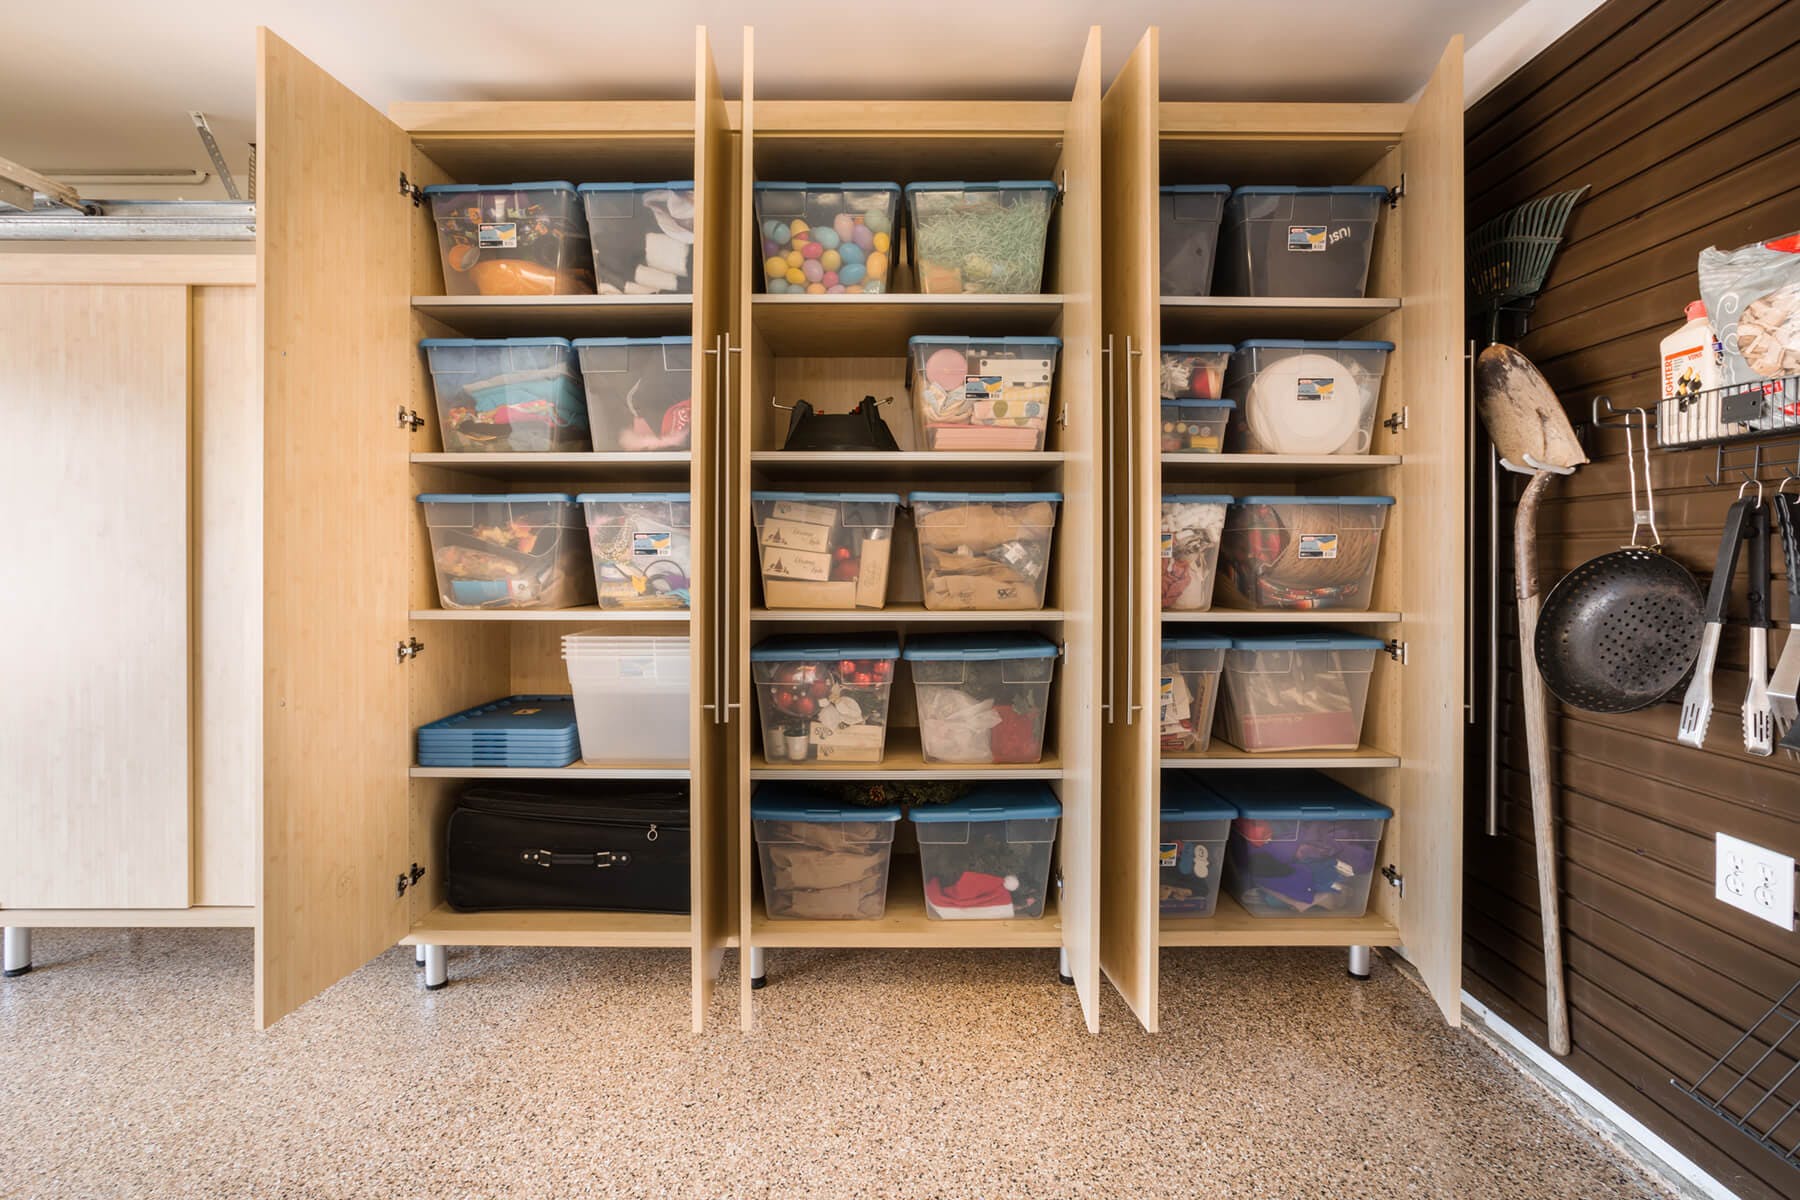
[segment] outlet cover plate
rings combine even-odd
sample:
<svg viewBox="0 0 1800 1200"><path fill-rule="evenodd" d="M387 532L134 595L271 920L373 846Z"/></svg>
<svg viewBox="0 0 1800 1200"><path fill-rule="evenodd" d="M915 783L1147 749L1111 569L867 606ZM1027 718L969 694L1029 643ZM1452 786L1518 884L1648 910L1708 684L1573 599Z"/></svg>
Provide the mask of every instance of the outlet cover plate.
<svg viewBox="0 0 1800 1200"><path fill-rule="evenodd" d="M1784 855L1719 832L1716 836L1716 874L1715 895L1717 899L1789 931L1794 931L1795 861L1792 856Z"/></svg>

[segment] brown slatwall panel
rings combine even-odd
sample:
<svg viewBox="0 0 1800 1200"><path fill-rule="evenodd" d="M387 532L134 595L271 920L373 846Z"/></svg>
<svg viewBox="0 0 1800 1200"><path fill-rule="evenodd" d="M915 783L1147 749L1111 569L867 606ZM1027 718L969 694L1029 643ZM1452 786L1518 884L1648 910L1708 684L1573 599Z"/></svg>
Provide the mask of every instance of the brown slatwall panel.
<svg viewBox="0 0 1800 1200"><path fill-rule="evenodd" d="M1470 227L1528 198L1585 184L1593 188L1573 215L1523 345L1581 421L1593 394L1609 394L1622 406L1655 402L1657 345L1696 294L1695 255L1707 245L1733 246L1800 228L1800 4L1775 0L1611 0L1467 114ZM1745 686L1746 638L1741 626L1727 630L1714 683L1718 701L1706 748L1698 752L1676 744L1677 704L1617 716L1553 710L1551 728L1562 836L1561 872L1575 1070L1745 1197L1800 1196L1800 1174L1682 1095L1669 1078L1693 1079L1800 976L1800 939L1712 899L1713 836L1720 831L1800 854L1800 763L1746 755L1738 735L1738 705ZM1469 989L1523 1029L1541 1038L1544 996L1510 568L1502 566L1500 836L1485 837L1481 788L1470 789L1464 959ZM1540 555L1546 587L1579 562L1619 547L1631 524L1621 435L1607 430L1589 440L1595 462L1553 486L1541 516ZM1658 518L1665 547L1707 586L1721 523L1736 491L1711 485L1712 450L1656 454ZM1739 570L1730 612L1743 617L1745 583ZM1777 1054L1764 1067L1771 1082L1794 1061Z"/></svg>

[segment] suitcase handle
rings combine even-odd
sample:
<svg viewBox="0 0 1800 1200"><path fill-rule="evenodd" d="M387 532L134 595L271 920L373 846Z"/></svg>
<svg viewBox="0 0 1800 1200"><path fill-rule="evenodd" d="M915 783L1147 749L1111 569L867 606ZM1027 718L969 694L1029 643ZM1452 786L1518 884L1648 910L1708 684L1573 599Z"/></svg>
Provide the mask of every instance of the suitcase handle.
<svg viewBox="0 0 1800 1200"><path fill-rule="evenodd" d="M586 866L601 869L630 864L630 853L604 850L591 852L555 852L545 849L521 851L522 862L547 869L553 866Z"/></svg>

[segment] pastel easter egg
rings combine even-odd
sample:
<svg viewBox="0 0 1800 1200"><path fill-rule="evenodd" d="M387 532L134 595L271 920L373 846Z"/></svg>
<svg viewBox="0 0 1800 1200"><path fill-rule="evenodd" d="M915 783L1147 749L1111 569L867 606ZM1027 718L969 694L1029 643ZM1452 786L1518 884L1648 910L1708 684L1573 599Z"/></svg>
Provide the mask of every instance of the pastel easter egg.
<svg viewBox="0 0 1800 1200"><path fill-rule="evenodd" d="M785 258L778 255L768 257L764 264L765 274L771 277L780 277L785 276L788 266Z"/></svg>
<svg viewBox="0 0 1800 1200"><path fill-rule="evenodd" d="M772 278L767 281L766 288L767 292L771 294L781 294L786 293L791 289L784 278Z"/></svg>
<svg viewBox="0 0 1800 1200"><path fill-rule="evenodd" d="M761 227L762 232L765 237L775 241L786 240L776 238L776 231L779 227L779 222L772 219L762 221Z"/></svg>
<svg viewBox="0 0 1800 1200"><path fill-rule="evenodd" d="M778 221L771 222L772 227L768 232L768 237L779 245L787 243L790 239L789 225Z"/></svg>
<svg viewBox="0 0 1800 1200"><path fill-rule="evenodd" d="M874 233L865 225L861 225L854 230L853 239L856 245L866 252L873 248Z"/></svg>
<svg viewBox="0 0 1800 1200"><path fill-rule="evenodd" d="M847 290L843 284L829 284L826 289L829 294L842 294Z"/></svg>
<svg viewBox="0 0 1800 1200"><path fill-rule="evenodd" d="M806 232L810 227L807 223L797 217L791 222L790 227L791 235L796 236Z"/></svg>
<svg viewBox="0 0 1800 1200"><path fill-rule="evenodd" d="M847 241L851 238L856 225L854 217L848 213L838 213L833 220L833 229L840 241Z"/></svg>
<svg viewBox="0 0 1800 1200"><path fill-rule="evenodd" d="M822 246L816 242L809 241L801 247L801 252L806 259L816 259L820 258L824 251Z"/></svg>
<svg viewBox="0 0 1800 1200"><path fill-rule="evenodd" d="M806 284L806 277L803 272L799 267L790 267L787 272L785 278L789 284L798 286Z"/></svg>
<svg viewBox="0 0 1800 1200"><path fill-rule="evenodd" d="M833 270L825 270L821 280L829 288L840 282L840 278L837 272Z"/></svg>
<svg viewBox="0 0 1800 1200"><path fill-rule="evenodd" d="M809 294L826 294L826 290L823 284L815 282L808 284L805 290Z"/></svg>
<svg viewBox="0 0 1800 1200"><path fill-rule="evenodd" d="M765 258L773 257L781 253L781 245L770 238L763 238L763 253Z"/></svg>
<svg viewBox="0 0 1800 1200"><path fill-rule="evenodd" d="M839 280L847 286L862 283L865 277L865 267L859 263L847 264L839 271Z"/></svg>
<svg viewBox="0 0 1800 1200"><path fill-rule="evenodd" d="M889 233L885 232L879 232L874 235L873 242L873 248L878 251L885 252L889 251L891 244L891 238Z"/></svg>
<svg viewBox="0 0 1800 1200"><path fill-rule="evenodd" d="M804 256L801 250L797 249L792 249L785 255L785 260L790 268L798 268L804 260Z"/></svg>
<svg viewBox="0 0 1800 1200"><path fill-rule="evenodd" d="M842 240L833 228L819 227L811 231L814 239L823 247L828 250L835 249Z"/></svg>
<svg viewBox="0 0 1800 1200"><path fill-rule="evenodd" d="M852 242L846 242L840 247L839 252L841 263L846 265L863 263L866 256L863 248Z"/></svg>
<svg viewBox="0 0 1800 1200"><path fill-rule="evenodd" d="M846 292L854 294L862 294L865 290L862 285L851 285L846 287Z"/></svg>
<svg viewBox="0 0 1800 1200"><path fill-rule="evenodd" d="M824 274L823 269L816 260L809 260L802 266L802 272L808 282L821 282Z"/></svg>
<svg viewBox="0 0 1800 1200"><path fill-rule="evenodd" d="M866 267L869 277L874 278L884 278L888 267L888 256L880 251L876 251L867 256Z"/></svg>
<svg viewBox="0 0 1800 1200"><path fill-rule="evenodd" d="M821 263L827 271L836 271L841 265L843 261L842 257L836 249L828 249L821 254Z"/></svg>
<svg viewBox="0 0 1800 1200"><path fill-rule="evenodd" d="M864 226L874 233L884 233L889 232L891 228L885 209L875 208L864 213L863 218Z"/></svg>

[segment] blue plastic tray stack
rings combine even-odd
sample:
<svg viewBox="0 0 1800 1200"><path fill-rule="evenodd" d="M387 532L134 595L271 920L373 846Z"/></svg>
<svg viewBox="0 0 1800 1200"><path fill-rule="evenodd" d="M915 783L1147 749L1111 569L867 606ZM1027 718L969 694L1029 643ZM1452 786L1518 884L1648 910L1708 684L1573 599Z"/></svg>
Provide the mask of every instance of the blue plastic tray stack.
<svg viewBox="0 0 1800 1200"><path fill-rule="evenodd" d="M569 766L581 757L573 699L567 695L518 695L482 705L418 728L418 765L429 767L559 768Z"/></svg>

